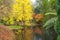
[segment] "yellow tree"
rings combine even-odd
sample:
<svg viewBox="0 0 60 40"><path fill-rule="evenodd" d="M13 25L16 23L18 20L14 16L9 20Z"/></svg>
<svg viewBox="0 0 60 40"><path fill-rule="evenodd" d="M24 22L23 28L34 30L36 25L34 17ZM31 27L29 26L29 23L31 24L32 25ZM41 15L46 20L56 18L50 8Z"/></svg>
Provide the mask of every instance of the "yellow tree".
<svg viewBox="0 0 60 40"><path fill-rule="evenodd" d="M16 18L16 21L22 20L20 21L24 20L26 22L32 19L32 12L33 14L32 9L31 1L29 0L14 0L14 3L12 9L13 7L12 11L14 12L12 12L14 17Z"/></svg>
<svg viewBox="0 0 60 40"><path fill-rule="evenodd" d="M12 9L12 13L11 13L13 17L10 18L14 19L15 17L16 21L17 22L22 21L24 25L26 24L28 27L30 24L30 20L32 19L33 9L31 2L31 0L14 0L14 3ZM29 30L26 26L25 29L26 27L25 34L26 37L24 38L27 40L31 40L32 36L31 37L32 32L30 28ZM12 21L11 20L11 22L12 22ZM25 22L23 22L23 21L24 21ZM29 37L28 38L28 36L29 36Z"/></svg>
<svg viewBox="0 0 60 40"><path fill-rule="evenodd" d="M0 12L2 12L3 11L3 13L0 13L0 15L3 14L3 18L2 19L3 21L6 21L7 24L14 24L16 20L16 22L22 21L22 20L29 23L29 20L31 20L32 19L32 4L31 4L31 0L13 0L11 3L10 1L6 1L6 0L4 1L4 5L2 7L4 7ZM8 3L9 7L8 6L7 7L5 7L7 5L7 2L8 2L9 4ZM0 4L2 4L0 3ZM6 1L6 2L5 1ZM5 4L6 4L6 5ZM4 5L5 5L5 6ZM1 8L1 7L0 7ZM8 7L8 8L7 8ZM4 14L3 13L4 13ZM5 15L6 14L6 15ZM8 16L8 17L7 17ZM27 23L26 24L27 24Z"/></svg>

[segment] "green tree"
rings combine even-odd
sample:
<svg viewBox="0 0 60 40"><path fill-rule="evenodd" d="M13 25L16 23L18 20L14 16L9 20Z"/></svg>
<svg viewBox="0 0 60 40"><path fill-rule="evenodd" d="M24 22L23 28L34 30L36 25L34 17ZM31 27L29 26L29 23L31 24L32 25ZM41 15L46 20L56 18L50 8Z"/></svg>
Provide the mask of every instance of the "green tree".
<svg viewBox="0 0 60 40"><path fill-rule="evenodd" d="M48 8L49 10L49 5L47 4L49 4L48 0L42 0L43 8L43 13L45 13L49 11Z"/></svg>
<svg viewBox="0 0 60 40"><path fill-rule="evenodd" d="M60 40L60 0L56 0L56 8L58 19L56 25L57 23L56 28L56 29L59 35L58 36L57 40Z"/></svg>
<svg viewBox="0 0 60 40"><path fill-rule="evenodd" d="M55 0L42 0L43 8L43 13L50 12L52 12L52 9L55 13Z"/></svg>

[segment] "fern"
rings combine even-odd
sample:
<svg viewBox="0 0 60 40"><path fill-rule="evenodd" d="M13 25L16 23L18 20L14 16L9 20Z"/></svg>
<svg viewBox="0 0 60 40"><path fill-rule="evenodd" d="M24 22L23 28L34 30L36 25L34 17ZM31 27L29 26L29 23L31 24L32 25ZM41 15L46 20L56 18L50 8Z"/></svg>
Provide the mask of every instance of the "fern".
<svg viewBox="0 0 60 40"><path fill-rule="evenodd" d="M48 29L53 26L54 26L57 19L57 17L55 17L50 19L42 26L47 29Z"/></svg>

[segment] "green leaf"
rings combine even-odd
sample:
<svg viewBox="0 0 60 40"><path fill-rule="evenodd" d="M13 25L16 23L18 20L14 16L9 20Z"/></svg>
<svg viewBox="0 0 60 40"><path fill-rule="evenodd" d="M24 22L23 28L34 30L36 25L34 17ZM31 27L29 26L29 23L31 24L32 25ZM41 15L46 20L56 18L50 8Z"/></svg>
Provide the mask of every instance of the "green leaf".
<svg viewBox="0 0 60 40"><path fill-rule="evenodd" d="M50 19L42 26L47 29L48 29L55 24L55 22L57 18L58 17L55 17Z"/></svg>
<svg viewBox="0 0 60 40"><path fill-rule="evenodd" d="M57 40L60 40L60 35L58 35Z"/></svg>
<svg viewBox="0 0 60 40"><path fill-rule="evenodd" d="M53 15L57 15L56 11L55 13L49 12L47 13L44 14L47 15L51 15L49 14Z"/></svg>

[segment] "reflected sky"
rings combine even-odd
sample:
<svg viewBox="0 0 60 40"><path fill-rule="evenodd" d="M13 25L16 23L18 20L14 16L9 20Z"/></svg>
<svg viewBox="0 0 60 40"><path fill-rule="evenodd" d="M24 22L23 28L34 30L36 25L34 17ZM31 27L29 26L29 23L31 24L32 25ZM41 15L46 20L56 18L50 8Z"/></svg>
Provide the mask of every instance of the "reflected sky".
<svg viewBox="0 0 60 40"><path fill-rule="evenodd" d="M37 1L35 0L30 0L34 3Z"/></svg>
<svg viewBox="0 0 60 40"><path fill-rule="evenodd" d="M36 7L42 4L42 0L31 0L32 3L34 7ZM40 2L37 2L38 1Z"/></svg>
<svg viewBox="0 0 60 40"><path fill-rule="evenodd" d="M36 4L36 0L31 0L32 3L34 7L35 7L37 3Z"/></svg>

